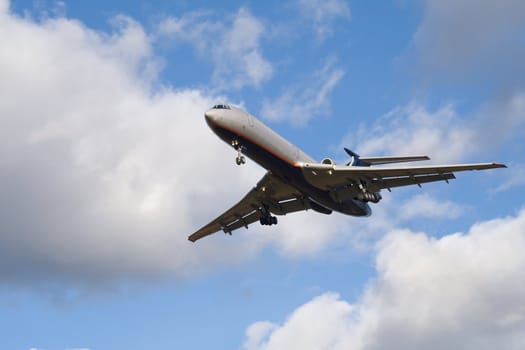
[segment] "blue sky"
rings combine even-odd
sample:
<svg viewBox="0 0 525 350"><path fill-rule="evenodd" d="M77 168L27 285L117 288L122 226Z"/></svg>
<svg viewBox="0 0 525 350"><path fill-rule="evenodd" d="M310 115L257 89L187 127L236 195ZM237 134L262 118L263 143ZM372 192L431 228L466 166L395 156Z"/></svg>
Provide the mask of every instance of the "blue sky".
<svg viewBox="0 0 525 350"><path fill-rule="evenodd" d="M523 349L525 345L525 190L525 22L523 1L436 0L376 2L325 0L208 2L204 1L0 1L0 223L0 345L2 349L76 350L205 348L224 349L444 349ZM369 219L301 212L283 217L275 228L253 226L230 237L219 233L191 245L186 236L240 199L265 172L254 163L236 167L235 152L216 137L204 122L203 111L220 101L240 105L317 159L328 157L344 163L346 146L362 155L427 154L437 163L498 161L509 165L508 169L458 174L454 181L386 192Z"/></svg>

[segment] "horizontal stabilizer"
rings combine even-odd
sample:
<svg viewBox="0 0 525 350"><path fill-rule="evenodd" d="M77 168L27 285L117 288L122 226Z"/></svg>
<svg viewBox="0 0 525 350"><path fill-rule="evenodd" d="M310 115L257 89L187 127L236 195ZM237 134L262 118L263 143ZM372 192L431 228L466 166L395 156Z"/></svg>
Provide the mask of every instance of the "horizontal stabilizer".
<svg viewBox="0 0 525 350"><path fill-rule="evenodd" d="M371 165L398 163L429 160L430 159L428 156L422 155L416 156L397 156L375 157L360 157L360 160Z"/></svg>

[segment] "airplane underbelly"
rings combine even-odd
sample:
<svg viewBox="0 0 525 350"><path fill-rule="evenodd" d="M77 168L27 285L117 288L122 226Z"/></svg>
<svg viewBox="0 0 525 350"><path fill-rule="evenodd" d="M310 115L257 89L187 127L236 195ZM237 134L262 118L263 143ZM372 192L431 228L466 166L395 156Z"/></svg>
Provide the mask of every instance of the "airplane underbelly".
<svg viewBox="0 0 525 350"><path fill-rule="evenodd" d="M279 157L242 136L221 128L213 128L216 134L227 143L231 144L231 140L239 140L245 147L243 153L263 167L270 171L275 175L281 178L285 182L295 187L317 203L322 206L333 211L353 216L367 216L371 215L371 209L367 204L359 200L349 199L344 201L336 202L327 191L315 187L306 181L301 170L288 163Z"/></svg>
<svg viewBox="0 0 525 350"><path fill-rule="evenodd" d="M312 195L311 198L317 202L325 207L334 211L348 215L355 216L371 216L371 210L370 206L366 203L358 200L352 199L347 200L342 202L335 202L326 191L322 196L316 195Z"/></svg>

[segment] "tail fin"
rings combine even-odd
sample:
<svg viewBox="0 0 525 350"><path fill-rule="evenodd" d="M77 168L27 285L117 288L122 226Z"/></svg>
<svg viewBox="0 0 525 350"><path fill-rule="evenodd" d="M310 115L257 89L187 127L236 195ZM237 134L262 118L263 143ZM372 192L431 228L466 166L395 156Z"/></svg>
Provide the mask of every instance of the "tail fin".
<svg viewBox="0 0 525 350"><path fill-rule="evenodd" d="M350 166L369 166L372 164L362 160L358 154L349 149L345 147L344 149L345 151L351 158L350 162L349 162L345 165Z"/></svg>

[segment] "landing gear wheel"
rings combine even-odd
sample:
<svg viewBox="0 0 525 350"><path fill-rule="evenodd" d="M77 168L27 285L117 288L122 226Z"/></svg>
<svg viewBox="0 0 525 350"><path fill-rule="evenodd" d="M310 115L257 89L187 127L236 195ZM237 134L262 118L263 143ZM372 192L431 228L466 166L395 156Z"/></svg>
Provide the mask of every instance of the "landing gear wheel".
<svg viewBox="0 0 525 350"><path fill-rule="evenodd" d="M268 216L260 218L260 224L263 225L267 225L269 226L278 224L277 217L273 216L269 215L271 216Z"/></svg>
<svg viewBox="0 0 525 350"><path fill-rule="evenodd" d="M236 163L237 165L241 165L246 163L246 160L244 156L238 156L236 159Z"/></svg>

